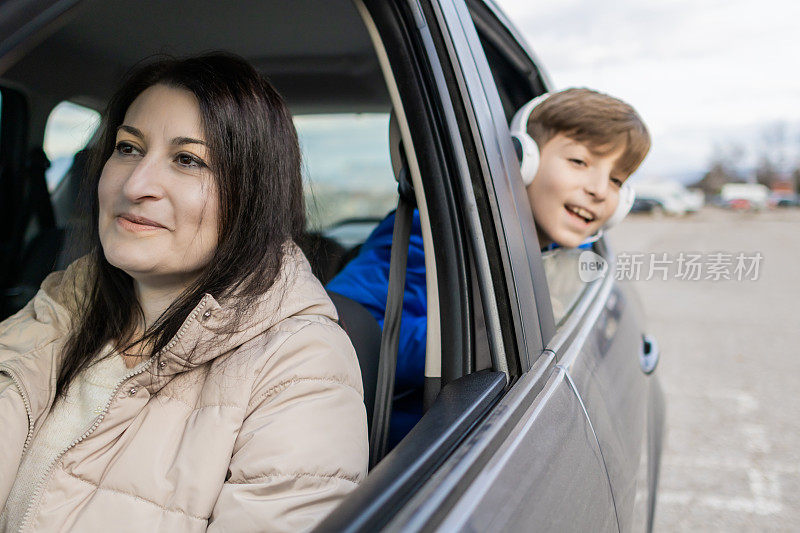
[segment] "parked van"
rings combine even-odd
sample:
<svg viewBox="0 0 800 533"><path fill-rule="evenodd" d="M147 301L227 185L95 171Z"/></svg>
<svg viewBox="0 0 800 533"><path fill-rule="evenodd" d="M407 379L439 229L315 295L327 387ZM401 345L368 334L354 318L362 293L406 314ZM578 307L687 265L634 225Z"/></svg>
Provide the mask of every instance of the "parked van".
<svg viewBox="0 0 800 533"><path fill-rule="evenodd" d="M701 192L688 190L684 185L676 181L646 181L633 183L632 185L636 192L636 200L645 201L653 204L653 211L661 211L666 214L673 215L683 215L690 212L697 212L704 205L704 197Z"/></svg>
<svg viewBox="0 0 800 533"><path fill-rule="evenodd" d="M720 195L724 206L733 209L742 209L761 210L767 208L770 192L768 188L764 185L755 183L730 183L723 186Z"/></svg>

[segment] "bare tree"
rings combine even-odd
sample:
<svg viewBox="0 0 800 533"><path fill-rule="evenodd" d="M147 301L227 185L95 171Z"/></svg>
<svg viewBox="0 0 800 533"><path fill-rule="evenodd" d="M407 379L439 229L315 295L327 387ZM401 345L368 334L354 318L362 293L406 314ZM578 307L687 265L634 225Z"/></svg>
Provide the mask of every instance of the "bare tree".
<svg viewBox="0 0 800 533"><path fill-rule="evenodd" d="M760 159L755 173L756 181L761 184L770 187L777 181L780 179L780 173L776 165L768 156L763 155Z"/></svg>
<svg viewBox="0 0 800 533"><path fill-rule="evenodd" d="M782 178L782 172L787 164L788 135L787 134L788 127L786 122L778 121L765 126L762 131L762 140L758 163L755 176L757 182L770 187Z"/></svg>
<svg viewBox="0 0 800 533"><path fill-rule="evenodd" d="M706 196L717 195L726 183L741 181L736 169L740 164L745 154L744 147L739 144L731 143L725 146L715 143L709 169L705 174L701 180L691 186L702 190Z"/></svg>

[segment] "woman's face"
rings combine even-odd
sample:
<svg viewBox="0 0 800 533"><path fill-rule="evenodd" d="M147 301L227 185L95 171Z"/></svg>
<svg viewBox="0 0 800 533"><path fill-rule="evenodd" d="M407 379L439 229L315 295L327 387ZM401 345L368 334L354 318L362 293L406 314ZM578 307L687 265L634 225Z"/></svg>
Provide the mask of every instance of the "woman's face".
<svg viewBox="0 0 800 533"><path fill-rule="evenodd" d="M163 85L154 85L140 94L128 108L123 123L117 130L115 149L103 168L98 187L99 207L99 234L104 254L109 263L131 275L136 281L163 287L184 286L192 281L209 261L217 247L219 199L215 179L209 168L209 153L204 134L197 99L188 91Z"/></svg>

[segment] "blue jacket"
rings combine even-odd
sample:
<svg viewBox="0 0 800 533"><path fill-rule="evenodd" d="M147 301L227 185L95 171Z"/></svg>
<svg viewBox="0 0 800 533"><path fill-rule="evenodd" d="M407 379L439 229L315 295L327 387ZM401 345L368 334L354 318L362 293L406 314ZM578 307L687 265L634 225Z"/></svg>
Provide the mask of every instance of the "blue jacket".
<svg viewBox="0 0 800 533"><path fill-rule="evenodd" d="M424 252L419 212L414 210L408 257L395 384L395 394L401 394L406 391L423 388L426 346L427 306ZM380 222L363 244L357 256L325 286L329 290L341 294L364 305L376 319L382 330L387 298L392 236L395 216L394 211Z"/></svg>
<svg viewBox="0 0 800 533"><path fill-rule="evenodd" d="M424 382L424 373L426 346L427 307L424 253L419 212L415 209L411 230L401 324L395 387L395 395L414 389L422 389ZM364 305L376 319L382 330L387 297L390 257L395 213L392 212L380 222L364 243L357 256L327 284L327 289L341 294ZM580 249L591 249L593 243L589 241L579 245ZM558 244L551 244L542 251L560 248Z"/></svg>

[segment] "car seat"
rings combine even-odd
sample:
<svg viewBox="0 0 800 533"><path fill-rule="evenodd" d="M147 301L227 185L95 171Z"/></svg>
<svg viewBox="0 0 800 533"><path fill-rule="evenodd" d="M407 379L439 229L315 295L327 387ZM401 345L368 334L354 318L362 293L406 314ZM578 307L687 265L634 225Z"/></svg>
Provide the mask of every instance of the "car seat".
<svg viewBox="0 0 800 533"><path fill-rule="evenodd" d="M339 318L339 323L349 337L355 349L361 370L365 404L367 413L368 427L371 428L376 394L379 356L380 358L381 330L376 320L367 309L358 302L332 291L328 291L329 296L336 307Z"/></svg>

